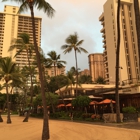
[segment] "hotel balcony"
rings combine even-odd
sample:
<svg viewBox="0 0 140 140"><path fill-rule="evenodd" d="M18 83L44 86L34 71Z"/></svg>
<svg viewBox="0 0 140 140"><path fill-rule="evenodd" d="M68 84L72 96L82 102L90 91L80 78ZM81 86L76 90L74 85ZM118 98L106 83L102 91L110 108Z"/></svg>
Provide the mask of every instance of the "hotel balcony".
<svg viewBox="0 0 140 140"><path fill-rule="evenodd" d="M107 66L108 61L106 56L104 59L104 64Z"/></svg>
<svg viewBox="0 0 140 140"><path fill-rule="evenodd" d="M99 21L102 21L103 23L104 19L104 13L102 13L99 18Z"/></svg>
<svg viewBox="0 0 140 140"><path fill-rule="evenodd" d="M105 45L104 43L103 48L106 48L106 44Z"/></svg>
<svg viewBox="0 0 140 140"><path fill-rule="evenodd" d="M105 28L103 27L100 31L101 33L105 33Z"/></svg>
<svg viewBox="0 0 140 140"><path fill-rule="evenodd" d="M105 34L102 34L102 37L105 38Z"/></svg>
<svg viewBox="0 0 140 140"><path fill-rule="evenodd" d="M105 44L106 44L106 40L105 38L101 41Z"/></svg>

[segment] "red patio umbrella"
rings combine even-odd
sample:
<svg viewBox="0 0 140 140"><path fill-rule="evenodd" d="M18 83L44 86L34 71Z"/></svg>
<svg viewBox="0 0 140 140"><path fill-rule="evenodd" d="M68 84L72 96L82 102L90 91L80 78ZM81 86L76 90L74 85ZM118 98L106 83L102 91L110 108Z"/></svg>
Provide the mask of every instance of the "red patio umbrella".
<svg viewBox="0 0 140 140"><path fill-rule="evenodd" d="M65 106L70 107L73 105L70 103Z"/></svg>
<svg viewBox="0 0 140 140"><path fill-rule="evenodd" d="M96 101L92 101L91 100L90 105L94 105L100 103Z"/></svg>
<svg viewBox="0 0 140 140"><path fill-rule="evenodd" d="M56 108L64 107L66 105L62 104L60 104L56 106L58 107Z"/></svg>
<svg viewBox="0 0 140 140"><path fill-rule="evenodd" d="M111 99L106 99L98 103L101 104L105 104L116 103L116 102Z"/></svg>

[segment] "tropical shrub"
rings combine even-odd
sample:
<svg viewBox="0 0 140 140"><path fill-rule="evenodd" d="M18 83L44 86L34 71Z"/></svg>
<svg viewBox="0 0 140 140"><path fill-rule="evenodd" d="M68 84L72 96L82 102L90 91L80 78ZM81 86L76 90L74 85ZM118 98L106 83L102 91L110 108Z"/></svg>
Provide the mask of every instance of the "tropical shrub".
<svg viewBox="0 0 140 140"><path fill-rule="evenodd" d="M127 107L123 107L122 110L123 113L136 113L136 108L131 106Z"/></svg>

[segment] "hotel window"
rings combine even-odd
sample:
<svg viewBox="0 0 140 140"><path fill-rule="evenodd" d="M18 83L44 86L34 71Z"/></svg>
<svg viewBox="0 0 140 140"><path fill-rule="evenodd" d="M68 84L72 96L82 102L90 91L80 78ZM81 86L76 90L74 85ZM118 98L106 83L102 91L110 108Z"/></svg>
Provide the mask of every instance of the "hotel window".
<svg viewBox="0 0 140 140"><path fill-rule="evenodd" d="M131 11L131 6L128 6L129 11Z"/></svg>
<svg viewBox="0 0 140 140"><path fill-rule="evenodd" d="M124 8L124 5L121 5L123 11Z"/></svg>
<svg viewBox="0 0 140 140"><path fill-rule="evenodd" d="M129 56L127 54L127 60L129 63Z"/></svg>
<svg viewBox="0 0 140 140"><path fill-rule="evenodd" d="M137 57L135 55L135 61L137 61Z"/></svg>
<svg viewBox="0 0 140 140"><path fill-rule="evenodd" d="M124 11L122 11L122 16L124 16Z"/></svg>
<svg viewBox="0 0 140 140"><path fill-rule="evenodd" d="M127 63L129 67L130 65L129 61L128 63Z"/></svg>
<svg viewBox="0 0 140 140"><path fill-rule="evenodd" d="M131 80L132 79L130 74L129 76L129 80Z"/></svg>
<svg viewBox="0 0 140 140"><path fill-rule="evenodd" d="M132 25L132 20L130 20L130 24Z"/></svg>
<svg viewBox="0 0 140 140"><path fill-rule="evenodd" d="M139 70L137 68L137 74L139 74Z"/></svg>
<svg viewBox="0 0 140 140"><path fill-rule="evenodd" d="M133 44L133 48L135 49L135 44Z"/></svg>
<svg viewBox="0 0 140 140"><path fill-rule="evenodd" d="M126 29L125 25L123 25L123 28Z"/></svg>
<svg viewBox="0 0 140 140"><path fill-rule="evenodd" d="M126 31L125 29L124 34L126 37Z"/></svg>
<svg viewBox="0 0 140 140"><path fill-rule="evenodd" d="M113 9L112 3L111 5L111 9Z"/></svg>
<svg viewBox="0 0 140 140"><path fill-rule="evenodd" d="M134 36L132 39L134 43Z"/></svg>
<svg viewBox="0 0 140 140"><path fill-rule="evenodd" d="M112 15L113 17L113 13L112 11Z"/></svg>
<svg viewBox="0 0 140 140"><path fill-rule="evenodd" d="M127 41L127 37L125 35L125 41Z"/></svg>
<svg viewBox="0 0 140 140"><path fill-rule="evenodd" d="M138 67L137 62L136 63L136 67Z"/></svg>

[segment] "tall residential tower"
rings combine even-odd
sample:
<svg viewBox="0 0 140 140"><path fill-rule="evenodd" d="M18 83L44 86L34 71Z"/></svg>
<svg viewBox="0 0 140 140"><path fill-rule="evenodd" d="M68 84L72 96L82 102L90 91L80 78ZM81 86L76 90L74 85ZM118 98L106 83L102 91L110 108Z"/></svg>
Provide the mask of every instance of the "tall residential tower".
<svg viewBox="0 0 140 140"><path fill-rule="evenodd" d="M89 62L89 66L90 74L92 78L92 81L96 81L96 80L99 76L103 78L104 78L104 64L103 57L103 53L93 53L95 54L90 54L88 57Z"/></svg>
<svg viewBox="0 0 140 140"><path fill-rule="evenodd" d="M120 83L124 84L125 83L132 83L136 82L140 79L139 64L138 43L137 33L136 24L136 15L134 7L134 0L121 0L120 15L120 32L121 36L120 49L120 64L119 68L120 72L120 78L119 76ZM106 81L110 84L115 82L115 78L116 54L117 34L117 20L116 22L117 16L117 0L107 0L103 7L103 12L99 19L103 27L101 30L104 46L103 44L104 52L104 56L105 76ZM138 7L136 8L139 8L139 4Z"/></svg>
<svg viewBox="0 0 140 140"><path fill-rule="evenodd" d="M11 44L11 42L14 38L18 38L18 35L21 33L26 33L30 35L30 43L33 43L33 38L32 25L31 16L24 15L18 14L17 13L19 9L18 7L14 6L10 6L6 5L4 8L4 12L0 12L0 57L5 57L9 56L12 57L15 62L21 67L27 65L28 60L27 62L26 52L23 52L15 58L14 57L14 56L18 50L16 48L14 51L8 52L8 50ZM41 42L41 23L42 19L39 17L35 17L36 34L37 42L38 46L40 46Z"/></svg>

